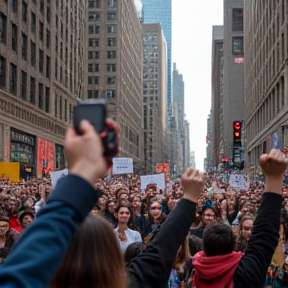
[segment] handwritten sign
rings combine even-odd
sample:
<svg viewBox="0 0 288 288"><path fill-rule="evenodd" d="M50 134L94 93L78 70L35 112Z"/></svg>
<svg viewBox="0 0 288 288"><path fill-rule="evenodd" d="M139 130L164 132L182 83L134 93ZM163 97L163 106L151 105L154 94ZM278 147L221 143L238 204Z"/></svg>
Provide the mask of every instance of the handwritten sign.
<svg viewBox="0 0 288 288"><path fill-rule="evenodd" d="M63 170L50 172L51 182L52 188L53 190L56 186L58 181L62 178L68 175L68 169L65 169Z"/></svg>
<svg viewBox="0 0 288 288"><path fill-rule="evenodd" d="M163 173L159 174L157 174L144 176L140 176L141 186L141 190L145 190L147 185L150 184L157 184L157 188L160 189L165 189L165 174Z"/></svg>
<svg viewBox="0 0 288 288"><path fill-rule="evenodd" d="M248 175L236 174L232 174L230 177L229 181L229 185L233 188L239 190L248 190L250 186L250 180Z"/></svg>
<svg viewBox="0 0 288 288"><path fill-rule="evenodd" d="M126 174L132 174L133 172L133 159L131 158L113 158L113 166L112 173L113 175Z"/></svg>

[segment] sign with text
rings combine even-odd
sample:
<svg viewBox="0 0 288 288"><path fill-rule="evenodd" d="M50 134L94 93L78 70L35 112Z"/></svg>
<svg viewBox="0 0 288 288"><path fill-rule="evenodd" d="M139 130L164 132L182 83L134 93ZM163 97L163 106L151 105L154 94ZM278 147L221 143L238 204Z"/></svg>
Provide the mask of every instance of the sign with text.
<svg viewBox="0 0 288 288"><path fill-rule="evenodd" d="M141 186L141 190L145 190L148 184L157 184L157 188L160 189L164 190L165 188L165 174L163 173L161 174L150 175L144 176L140 176Z"/></svg>
<svg viewBox="0 0 288 288"><path fill-rule="evenodd" d="M131 158L113 158L113 164L112 173L113 175L126 174L132 174L133 172L133 159Z"/></svg>
<svg viewBox="0 0 288 288"><path fill-rule="evenodd" d="M65 169L63 170L50 172L51 182L52 188L53 190L56 186L58 181L62 178L68 175L68 169Z"/></svg>
<svg viewBox="0 0 288 288"><path fill-rule="evenodd" d="M232 174L231 176L230 174L229 185L233 188L239 190L248 190L250 186L250 180L248 175L238 174Z"/></svg>

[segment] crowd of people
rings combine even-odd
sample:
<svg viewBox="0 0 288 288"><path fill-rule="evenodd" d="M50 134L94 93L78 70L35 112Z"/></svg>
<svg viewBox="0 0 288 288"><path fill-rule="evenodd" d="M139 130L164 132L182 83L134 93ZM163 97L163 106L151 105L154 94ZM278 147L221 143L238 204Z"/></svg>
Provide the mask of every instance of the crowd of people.
<svg viewBox="0 0 288 288"><path fill-rule="evenodd" d="M236 191L218 175L199 174L197 170L187 170L180 179L175 179L168 183L165 190L159 189L155 183L148 184L145 190L141 190L140 176L134 175L116 176L111 179L100 177L105 175L104 171L94 173L83 165L72 152L68 163L71 168L69 174L59 182L56 188L52 189L49 177L41 179L32 179L28 182L12 183L4 175L0 180L0 262L0 287L45 287L45 280L53 288L66 287L224 287L288 287L288 202L287 187L283 185L283 172L287 167L287 159L283 160L281 152L275 151L261 162L266 176L266 184L252 182L247 190ZM46 260L43 283L31 282L19 278L15 280L7 268L12 267L25 256L29 256L29 249L33 249L30 262L44 243L49 251L54 253L54 269ZM17 285L4 286L5 281L15 281ZM29 264L22 272L36 265L38 260L33 264ZM49 273L54 270L54 278L49 280ZM91 189L91 185L95 193L91 196ZM53 242L57 238L59 247ZM66 142L66 149L69 153L69 146ZM18 277L24 277L20 270ZM39 272L39 267L31 274ZM59 227L66 223L67 228ZM40 240L47 236L45 241Z"/></svg>

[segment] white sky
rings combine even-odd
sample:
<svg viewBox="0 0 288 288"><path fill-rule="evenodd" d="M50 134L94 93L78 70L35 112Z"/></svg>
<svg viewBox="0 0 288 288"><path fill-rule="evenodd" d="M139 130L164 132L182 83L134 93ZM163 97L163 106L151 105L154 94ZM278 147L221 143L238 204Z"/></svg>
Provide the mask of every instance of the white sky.
<svg viewBox="0 0 288 288"><path fill-rule="evenodd" d="M191 151L195 151L196 163L197 169L203 170L203 162L206 155L206 148L207 120L211 107L211 66L212 44L212 25L223 25L223 0L172 0L172 63L176 62L179 73L183 74L185 85L185 108L186 118L190 124L190 143Z"/></svg>

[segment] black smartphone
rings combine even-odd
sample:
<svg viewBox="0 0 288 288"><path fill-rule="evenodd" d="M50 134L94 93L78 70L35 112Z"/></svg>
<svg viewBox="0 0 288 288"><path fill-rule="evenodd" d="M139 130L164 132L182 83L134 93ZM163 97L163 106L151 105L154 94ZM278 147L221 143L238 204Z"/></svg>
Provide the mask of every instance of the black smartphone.
<svg viewBox="0 0 288 288"><path fill-rule="evenodd" d="M78 103L74 108L74 114L73 118L74 122L74 127L77 133L77 134L81 135L81 131L80 131L79 127L81 120L88 120L95 129L98 134L99 134L106 130L107 131L106 135L102 140L104 148L104 156L107 158L111 158L115 157L118 153L119 149L118 148L118 142L115 130L108 127L106 127L107 108L105 99L86 99L88 100L83 100Z"/></svg>
<svg viewBox="0 0 288 288"><path fill-rule="evenodd" d="M89 99L87 100L83 100L78 103L74 108L74 127L76 131L79 136L81 133L79 127L81 120L88 120L95 129L98 134L102 133L104 131L105 127L105 122L107 114L106 106L106 102L105 99Z"/></svg>

